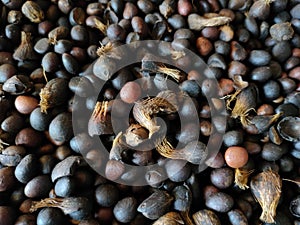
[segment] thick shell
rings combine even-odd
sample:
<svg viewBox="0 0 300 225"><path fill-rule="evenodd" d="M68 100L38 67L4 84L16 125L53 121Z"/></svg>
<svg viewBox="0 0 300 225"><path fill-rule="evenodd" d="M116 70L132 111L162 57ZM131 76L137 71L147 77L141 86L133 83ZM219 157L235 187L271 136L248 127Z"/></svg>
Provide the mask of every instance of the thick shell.
<svg viewBox="0 0 300 225"><path fill-rule="evenodd" d="M293 142L297 142L300 141L300 118L298 117L293 117L289 116L291 117L286 117L279 122L277 126L280 136L286 140Z"/></svg>

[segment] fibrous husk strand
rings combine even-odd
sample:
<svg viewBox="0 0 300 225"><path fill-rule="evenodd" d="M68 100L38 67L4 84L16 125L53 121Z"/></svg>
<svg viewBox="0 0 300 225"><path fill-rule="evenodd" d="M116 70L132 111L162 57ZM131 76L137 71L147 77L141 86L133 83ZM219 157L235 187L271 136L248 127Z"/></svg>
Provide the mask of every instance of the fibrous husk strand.
<svg viewBox="0 0 300 225"><path fill-rule="evenodd" d="M156 58L152 59L147 57L151 57L152 56L149 56L145 57L144 57L142 61L142 67L141 71L145 71L153 73L161 73L167 75L171 77L176 81L179 82L183 77L180 70L176 69L169 68L165 65L162 63L154 62L153 60L157 59ZM179 55L179 53L175 53L177 54L178 57Z"/></svg>
<svg viewBox="0 0 300 225"><path fill-rule="evenodd" d="M176 69L169 68L162 64L163 65L159 65L157 69L157 72L165 74L171 77L178 82L182 79L182 75L180 71Z"/></svg>
<svg viewBox="0 0 300 225"><path fill-rule="evenodd" d="M244 190L249 188L248 184L247 186L249 176L255 171L253 170L249 170L251 171L244 169L240 168L236 168L238 169L235 169L235 178L234 182L240 189Z"/></svg>
<svg viewBox="0 0 300 225"><path fill-rule="evenodd" d="M47 110L56 106L62 105L63 104L69 99L70 93L68 86L68 81L62 78L54 78L47 83L44 88L42 88L39 95L40 95L40 102L41 112L46 113L47 113Z"/></svg>
<svg viewBox="0 0 300 225"><path fill-rule="evenodd" d="M94 110L89 120L88 125L88 132L90 136L100 135L107 134L113 134L113 129L111 121L111 116L112 115L108 114L108 107L109 103L108 101L104 101L102 102L97 102L95 106Z"/></svg>
<svg viewBox="0 0 300 225"><path fill-rule="evenodd" d="M69 34L69 29L67 27L63 26L59 26L49 32L48 35L49 43L53 45L55 45L56 44L58 40L62 39L67 38L67 37Z"/></svg>
<svg viewBox="0 0 300 225"><path fill-rule="evenodd" d="M97 102L95 106L94 110L92 114L92 116L95 120L96 118L101 122L102 122L106 120L107 111L108 107L108 101L105 101L101 102Z"/></svg>
<svg viewBox="0 0 300 225"><path fill-rule="evenodd" d="M130 146L131 147L135 147L148 140L148 136L149 136L148 130L143 127L139 124L131 124L124 135L126 142L126 144Z"/></svg>
<svg viewBox="0 0 300 225"><path fill-rule="evenodd" d="M227 24L233 20L229 17L225 16L221 16L217 14L213 13L214 14L207 13L209 14L204 14L204 16L201 16L197 14L193 13L188 16L188 24L190 29L194 30L199 31L206 27L212 27L219 26Z"/></svg>
<svg viewBox="0 0 300 225"><path fill-rule="evenodd" d="M260 205L262 209L262 213L260 217L260 220L266 223L275 223L276 209L278 205L281 194L282 182L278 173L274 171L270 170L268 170L260 173L251 179L250 185L253 195Z"/></svg>
<svg viewBox="0 0 300 225"><path fill-rule="evenodd" d="M8 145L10 144L6 143L0 139L0 152L4 149L4 145L6 146L10 146Z"/></svg>
<svg viewBox="0 0 300 225"><path fill-rule="evenodd" d="M33 46L31 40L31 34L23 31L21 33L21 43L17 49L15 51L13 55L13 57L15 60L22 61L29 60L33 60L37 58L35 53L33 49Z"/></svg>
<svg viewBox="0 0 300 225"><path fill-rule="evenodd" d="M185 56L185 52L183 51L177 51L173 50L175 51L171 51L171 56L173 60L177 60Z"/></svg>
<svg viewBox="0 0 300 225"><path fill-rule="evenodd" d="M134 117L138 122L140 124L147 129L148 129L149 133L149 138L151 138L153 134L157 132L159 130L160 126L157 125L155 119L152 119L150 115L152 114L148 111L145 102L144 101L136 103L133 109L133 113Z"/></svg>
<svg viewBox="0 0 300 225"><path fill-rule="evenodd" d="M142 126L146 128L149 132L149 138L151 138L153 134L157 132L159 130L160 126L157 125L155 118L152 117L161 112L162 113L168 114L175 113L178 109L178 107L175 93L171 91L164 91L159 93L156 97L152 98L148 98L144 100L140 101L136 103L133 109L133 114L136 121Z"/></svg>
<svg viewBox="0 0 300 225"><path fill-rule="evenodd" d="M185 211L180 213L185 223L183 224L190 225L194 225L194 224L191 218L190 219L189 211Z"/></svg>
<svg viewBox="0 0 300 225"><path fill-rule="evenodd" d="M96 18L94 18L95 28L99 29L103 34L106 34L107 26L98 19Z"/></svg>
<svg viewBox="0 0 300 225"><path fill-rule="evenodd" d="M241 90L249 86L249 83L246 81L244 81L241 75L235 75L234 77L233 75L234 88L237 90Z"/></svg>
<svg viewBox="0 0 300 225"><path fill-rule="evenodd" d="M193 214L193 216L192 216L195 223L195 225L204 225L202 224L209 225L221 225L221 223L217 215L212 211L207 209L203 209Z"/></svg>
<svg viewBox="0 0 300 225"><path fill-rule="evenodd" d="M178 212L169 212L167 213L159 218L159 219L154 222L153 225L178 225L183 224L181 225L185 224L182 218Z"/></svg>
<svg viewBox="0 0 300 225"><path fill-rule="evenodd" d="M241 124L245 127L250 123L248 117L249 112L253 110L254 111L257 104L257 98L258 94L257 91L257 87L254 85L250 85L243 89L238 89L234 94L230 96L225 96L229 98L228 99L226 103L227 109L231 110L230 109L230 103L234 100L235 100L235 104L231 112L231 117L234 118L239 118L241 122Z"/></svg>
<svg viewBox="0 0 300 225"><path fill-rule="evenodd" d="M207 157L206 146L201 142L191 142L181 149L175 149L169 141L165 138L160 141L157 141L156 146L156 150L163 156L167 158L174 159L185 160L193 164L200 164Z"/></svg>
<svg viewBox="0 0 300 225"><path fill-rule="evenodd" d="M73 213L77 213L82 212L83 216L88 212L90 207L90 203L88 199L84 197L68 197L64 198L47 198L40 201L32 201L31 206L29 210L30 212L34 212L40 208L44 208L48 207L57 208L61 209L65 215L72 215Z"/></svg>
<svg viewBox="0 0 300 225"><path fill-rule="evenodd" d="M115 45L111 42L109 42L105 45L103 45L100 41L100 45L101 45L97 50L97 52L96 52L99 57L107 57L109 59L115 59L120 60L122 58L123 54L122 52L118 50L117 46L113 46Z"/></svg>
<svg viewBox="0 0 300 225"><path fill-rule="evenodd" d="M39 103L41 108L41 112L43 113L47 113L47 111L51 106L53 104L51 99L50 96L51 96L51 92L46 88L42 88L39 95L40 95L40 103Z"/></svg>
<svg viewBox="0 0 300 225"><path fill-rule="evenodd" d="M182 157L178 158L177 157L177 155L174 155L174 153L175 150L171 143L165 138L157 144L156 149L161 155L167 158L177 159L182 159L180 158ZM174 158L175 156L176 158Z"/></svg>
<svg viewBox="0 0 300 225"><path fill-rule="evenodd" d="M108 53L112 50L113 46L111 42L109 42L105 45L104 46L101 42L100 45L101 43L101 48L100 46L97 50L97 55L100 56L104 55Z"/></svg>

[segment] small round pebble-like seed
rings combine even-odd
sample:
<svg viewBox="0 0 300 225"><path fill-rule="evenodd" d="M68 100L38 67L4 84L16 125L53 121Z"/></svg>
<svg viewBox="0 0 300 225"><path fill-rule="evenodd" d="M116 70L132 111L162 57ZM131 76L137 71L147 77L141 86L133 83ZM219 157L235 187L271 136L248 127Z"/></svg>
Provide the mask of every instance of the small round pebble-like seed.
<svg viewBox="0 0 300 225"><path fill-rule="evenodd" d="M227 149L225 153L225 160L228 166L232 167L233 168L239 168L243 166L247 163L248 159L248 153L246 149L242 147L236 146L232 146Z"/></svg>
<svg viewBox="0 0 300 225"><path fill-rule="evenodd" d="M30 96L26 96L20 95L22 96L18 96L15 100L15 106L18 111L23 114L30 114L37 106L38 108L38 100L35 98Z"/></svg>
<svg viewBox="0 0 300 225"><path fill-rule="evenodd" d="M127 82L123 87L120 92L120 97L124 102L129 103L133 103L137 100L138 100L141 94L141 89L138 83L134 82Z"/></svg>

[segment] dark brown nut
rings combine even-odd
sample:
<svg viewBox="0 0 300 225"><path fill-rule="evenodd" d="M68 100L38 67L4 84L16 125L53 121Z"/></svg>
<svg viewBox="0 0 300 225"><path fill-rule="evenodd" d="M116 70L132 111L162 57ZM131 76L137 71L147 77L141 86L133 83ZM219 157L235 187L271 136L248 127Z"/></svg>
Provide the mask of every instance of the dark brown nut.
<svg viewBox="0 0 300 225"><path fill-rule="evenodd" d="M22 6L21 11L22 9L22 13L32 22L35 23L39 23L43 21L44 19L44 13L40 7L36 2L32 1L26 1Z"/></svg>
<svg viewBox="0 0 300 225"><path fill-rule="evenodd" d="M220 152L214 157L216 158L210 159L205 162L207 165L208 166L212 168L220 168L224 166L225 162L225 160L222 153Z"/></svg>
<svg viewBox="0 0 300 225"><path fill-rule="evenodd" d="M40 35L44 36L46 35L53 29L54 25L51 21L47 20L44 21L38 24L38 31Z"/></svg>
<svg viewBox="0 0 300 225"><path fill-rule="evenodd" d="M246 51L238 42L234 41L232 41L231 44L231 58L236 61L241 61L245 60L247 56L247 52Z"/></svg>
<svg viewBox="0 0 300 225"><path fill-rule="evenodd" d="M267 51L263 50L254 50L250 52L249 58L249 62L251 63L255 66L264 66L270 63L271 59L271 56Z"/></svg>
<svg viewBox="0 0 300 225"><path fill-rule="evenodd" d="M171 160L167 162L165 166L165 169L170 180L171 180L174 182L181 182L187 179L190 175L191 171L191 167L187 164L186 165L186 161L180 160Z"/></svg>
<svg viewBox="0 0 300 225"><path fill-rule="evenodd" d="M153 3L149 0L138 0L137 3L138 8L144 13L146 14L150 14L154 9L155 7Z"/></svg>
<svg viewBox="0 0 300 225"><path fill-rule="evenodd" d="M48 50L49 52L50 46L50 44L48 38L43 38L39 40L35 43L34 47L33 47L36 52L40 54L45 54Z"/></svg>
<svg viewBox="0 0 300 225"><path fill-rule="evenodd" d="M132 221L136 214L137 204L138 204L136 199L133 197L128 197L124 198L119 201L118 201L113 210L114 215L119 222L124 223L128 223L131 221Z"/></svg>
<svg viewBox="0 0 300 225"><path fill-rule="evenodd" d="M296 67L289 72L288 76L297 80L300 80L300 66L299 66L297 67Z"/></svg>
<svg viewBox="0 0 300 225"><path fill-rule="evenodd" d="M184 16L188 16L192 11L193 7L190 1L188 0L179 0L177 4L177 10L180 15Z"/></svg>
<svg viewBox="0 0 300 225"><path fill-rule="evenodd" d="M148 34L148 29L147 25L144 21L143 18L142 18L138 16L134 16L131 20L131 23L133 31L139 34L143 37L146 37Z"/></svg>
<svg viewBox="0 0 300 225"><path fill-rule="evenodd" d="M282 63L288 59L292 54L292 51L291 46L288 41L282 41L273 46L272 50L272 54L274 58L278 61Z"/></svg>
<svg viewBox="0 0 300 225"><path fill-rule="evenodd" d="M213 194L206 199L205 204L208 208L212 209L218 212L228 212L233 206L234 202L233 198L229 195L225 193L221 192L216 192L218 193Z"/></svg>
<svg viewBox="0 0 300 225"><path fill-rule="evenodd" d="M0 222L4 225L13 225L16 217L16 214L13 208L12 207L4 206L0 206L0 216L2 221ZM2 222L3 220L3 224Z"/></svg>
<svg viewBox="0 0 300 225"><path fill-rule="evenodd" d="M35 155L31 154L29 154L22 159L15 169L14 174L18 181L25 184L35 176L39 171L38 170L38 161Z"/></svg>
<svg viewBox="0 0 300 225"><path fill-rule="evenodd" d="M300 19L299 11L300 7L300 4L295 5L290 11L290 15L291 14L293 18Z"/></svg>
<svg viewBox="0 0 300 225"><path fill-rule="evenodd" d="M46 73L47 72L52 72L50 73L57 71L59 68L60 61L58 55L56 53L52 52L49 52L43 56L41 64L42 64L42 66Z"/></svg>
<svg viewBox="0 0 300 225"><path fill-rule="evenodd" d="M9 64L13 65L14 63L13 57L13 53L9 52L2 51L1 53L0 51L0 62L1 66L3 64Z"/></svg>
<svg viewBox="0 0 300 225"><path fill-rule="evenodd" d="M9 116L5 119L3 121L1 124L1 129L6 132L11 134L15 134L17 133L24 127L25 123L24 119L21 115L17 113L13 113L13 114Z"/></svg>
<svg viewBox="0 0 300 225"><path fill-rule="evenodd" d="M106 165L105 174L107 178L108 179L113 181L118 179L124 173L125 169L125 165L120 161L113 160L109 160Z"/></svg>
<svg viewBox="0 0 300 225"><path fill-rule="evenodd" d="M266 20L268 17L270 13L270 4L264 0L259 0L255 2L254 2L249 11L249 15L255 17L253 18L257 18L261 20Z"/></svg>
<svg viewBox="0 0 300 225"><path fill-rule="evenodd" d="M40 92L40 99L41 97L40 104L41 110L44 114L47 110L56 106L59 106L65 103L66 103L70 96L69 97L70 93L68 86L68 81L64 79L60 78L55 78L51 80L50 80L46 85Z"/></svg>
<svg viewBox="0 0 300 225"><path fill-rule="evenodd" d="M260 106L257 110L257 115L273 115L274 113L274 107L273 109L272 105L268 104L264 104Z"/></svg>
<svg viewBox="0 0 300 225"><path fill-rule="evenodd" d="M59 145L60 145L68 141L72 138L73 134L72 121L72 115L69 113L67 111L56 116L51 122L49 126L49 135L54 142Z"/></svg>
<svg viewBox="0 0 300 225"><path fill-rule="evenodd" d="M122 27L117 24L112 24L108 26L107 29L106 34L107 32L107 36L112 42L115 41L121 41L125 40L126 36L126 32Z"/></svg>
<svg viewBox="0 0 300 225"><path fill-rule="evenodd" d="M24 189L24 192L27 197L32 198L40 198L47 197L53 185L48 175L41 175L34 178L27 183Z"/></svg>
<svg viewBox="0 0 300 225"><path fill-rule="evenodd" d="M293 56L289 58L285 63L284 67L286 71L290 70L294 68L295 68L295 67L300 65L300 58L298 57Z"/></svg>
<svg viewBox="0 0 300 225"><path fill-rule="evenodd" d="M227 214L232 225L248 225L248 221L246 217L242 211L238 209L234 209L230 211Z"/></svg>
<svg viewBox="0 0 300 225"><path fill-rule="evenodd" d="M17 219L15 223L15 225L25 225L23 224L34 225L36 222L36 216L28 214L22 214L24 215L20 215Z"/></svg>
<svg viewBox="0 0 300 225"><path fill-rule="evenodd" d="M104 8L104 6L99 2L92 2L94 3L89 3L87 6L86 13L89 15L99 15L103 12Z"/></svg>
<svg viewBox="0 0 300 225"><path fill-rule="evenodd" d="M55 166L52 171L51 178L52 182L53 182L62 177L75 175L74 174L77 168L83 164L83 160L81 157L77 156L69 156Z"/></svg>
<svg viewBox="0 0 300 225"><path fill-rule="evenodd" d="M146 217L152 220L158 219L161 216L168 210L172 203L173 199L173 197L165 191L157 190L155 192L146 199L138 206L137 211L141 213Z"/></svg>
<svg viewBox="0 0 300 225"><path fill-rule="evenodd" d="M14 168L12 167L5 167L1 169L0 170L0 192L6 191L9 190L14 187L16 181L14 175Z"/></svg>
<svg viewBox="0 0 300 225"><path fill-rule="evenodd" d="M58 0L58 7L62 13L63 12L64 14L68 14L71 10L73 7L73 2L69 0Z"/></svg>
<svg viewBox="0 0 300 225"><path fill-rule="evenodd" d="M3 83L14 75L15 75L17 71L15 66L14 66L10 64L2 64L0 67L0 82Z"/></svg>
<svg viewBox="0 0 300 225"><path fill-rule="evenodd" d="M17 145L22 145L26 147L30 147L32 148L40 146L43 140L43 136L42 133L39 132L30 127L29 127L21 130L17 135L15 139L16 146Z"/></svg>
<svg viewBox="0 0 300 225"><path fill-rule="evenodd" d="M228 168L218 168L220 169L215 169L211 172L210 177L210 179L213 185L214 185L218 188L223 189L225 189L229 187L233 184L234 178L234 174L232 169Z"/></svg>
<svg viewBox="0 0 300 225"><path fill-rule="evenodd" d="M79 69L79 66L77 60L71 55L67 53L63 53L62 58L62 62L65 68L69 73L74 75L78 73Z"/></svg>
<svg viewBox="0 0 300 225"><path fill-rule="evenodd" d="M57 41L61 39L67 39L67 38L69 34L69 29L67 27L63 26L59 26L49 32L48 35L49 42L52 44L56 44Z"/></svg>
<svg viewBox="0 0 300 225"><path fill-rule="evenodd" d="M114 185L110 184L102 184L96 188L95 193L96 200L99 205L103 207L110 207L114 205L118 200L119 198L119 192L118 188Z"/></svg>
<svg viewBox="0 0 300 225"><path fill-rule="evenodd" d="M215 53L209 57L207 61L207 62L210 67L223 69L224 71L227 67L227 62L226 64L225 60L223 56L217 53Z"/></svg>
<svg viewBox="0 0 300 225"><path fill-rule="evenodd" d="M126 19L131 19L138 14L138 8L134 4L130 2L126 2L125 7L123 13L123 18Z"/></svg>
<svg viewBox="0 0 300 225"><path fill-rule="evenodd" d="M252 71L250 75L252 80L261 82L265 82L271 78L272 77L272 73L271 68L267 66L262 66L264 67L258 67L253 70Z"/></svg>
<svg viewBox="0 0 300 225"><path fill-rule="evenodd" d="M199 37L196 41L196 45L197 49L200 54L200 55L205 56L207 55L212 51L213 47L211 42L207 39L203 37Z"/></svg>
<svg viewBox="0 0 300 225"><path fill-rule="evenodd" d="M238 75L243 76L247 74L248 70L248 69L245 64L238 61L231 61L229 65L228 72L229 77L233 80L234 80L235 76Z"/></svg>
<svg viewBox="0 0 300 225"><path fill-rule="evenodd" d="M208 27L204 28L201 32L202 36L211 40L217 41L219 36L219 29L216 27Z"/></svg>
<svg viewBox="0 0 300 225"><path fill-rule="evenodd" d="M71 24L71 25L75 26L73 25L83 25L85 22L86 15L84 10L80 7L76 7L72 9L69 14L69 20Z"/></svg>

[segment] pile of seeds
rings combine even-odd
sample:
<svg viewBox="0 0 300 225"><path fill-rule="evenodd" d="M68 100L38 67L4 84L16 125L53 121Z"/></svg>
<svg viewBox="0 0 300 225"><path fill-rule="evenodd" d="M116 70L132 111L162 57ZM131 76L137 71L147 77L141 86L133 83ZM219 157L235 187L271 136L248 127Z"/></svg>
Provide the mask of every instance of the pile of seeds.
<svg viewBox="0 0 300 225"><path fill-rule="evenodd" d="M43 225L76 224L82 225L125 224L221 225L273 224L296 225L300 224L300 52L300 0L125 0L38 0L34 1L16 0L1 0L0 7L0 225ZM131 53L117 50L125 44L138 47L142 40L161 41L147 46L159 54L154 55L143 49L131 49ZM118 61L135 56L142 58L140 62L118 69ZM219 141L223 142L217 154L212 157L208 146ZM71 120L77 111L88 112L87 121ZM196 54L207 66L201 65L191 59L187 50ZM137 176L141 167L148 168L143 176ZM172 59L172 63L162 63L165 57ZM94 139L101 140L102 146L95 144ZM171 83L176 84L177 89L170 88ZM148 184L139 187L135 182ZM148 92L156 95L144 96Z"/></svg>

